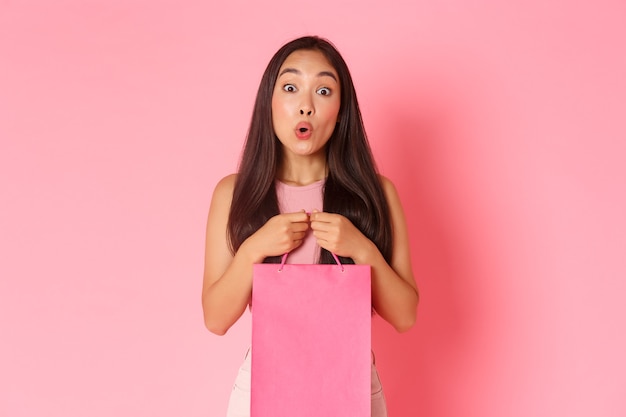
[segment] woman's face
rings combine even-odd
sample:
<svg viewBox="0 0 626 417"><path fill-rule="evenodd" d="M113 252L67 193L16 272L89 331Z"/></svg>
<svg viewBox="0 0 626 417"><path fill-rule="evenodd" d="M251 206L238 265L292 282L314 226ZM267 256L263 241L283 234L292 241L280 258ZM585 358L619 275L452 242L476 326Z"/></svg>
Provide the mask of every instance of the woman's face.
<svg viewBox="0 0 626 417"><path fill-rule="evenodd" d="M313 50L299 50L290 54L282 65L273 91L272 102L272 114L273 128L285 151L302 156L315 155L322 151L334 131L338 118L341 101L339 78L337 72L321 52Z"/></svg>

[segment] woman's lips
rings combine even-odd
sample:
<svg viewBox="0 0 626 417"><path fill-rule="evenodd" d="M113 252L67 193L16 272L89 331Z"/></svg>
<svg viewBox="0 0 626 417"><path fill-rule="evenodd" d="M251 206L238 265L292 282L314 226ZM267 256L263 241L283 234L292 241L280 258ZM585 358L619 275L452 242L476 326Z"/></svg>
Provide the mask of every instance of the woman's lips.
<svg viewBox="0 0 626 417"><path fill-rule="evenodd" d="M309 123L305 122L301 122L299 123L298 123L295 130L296 136L300 139L307 139L311 136L312 132L312 125Z"/></svg>

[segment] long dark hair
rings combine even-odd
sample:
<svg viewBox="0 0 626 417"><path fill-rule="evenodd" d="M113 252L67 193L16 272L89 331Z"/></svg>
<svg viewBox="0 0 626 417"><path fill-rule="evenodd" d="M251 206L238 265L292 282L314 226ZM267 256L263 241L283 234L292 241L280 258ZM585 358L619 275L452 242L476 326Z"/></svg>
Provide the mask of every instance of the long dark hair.
<svg viewBox="0 0 626 417"><path fill-rule="evenodd" d="M375 243L387 262L391 262L392 232L388 206L366 135L353 83L347 65L335 47L327 40L312 35L293 40L280 48L270 61L261 79L235 185L228 223L228 239L232 251L236 252L244 241L279 211L275 187L275 180L282 157L282 146L274 132L272 121L271 102L274 88L280 67L290 54L298 50L314 50L322 52L338 73L341 95L340 116L334 131L326 146L328 175L324 187L323 208L324 212L339 213L346 217L366 236ZM333 257L327 250L321 250L320 263L334 263ZM280 257L268 257L264 262L277 262ZM342 258L343 263L354 263L350 258Z"/></svg>

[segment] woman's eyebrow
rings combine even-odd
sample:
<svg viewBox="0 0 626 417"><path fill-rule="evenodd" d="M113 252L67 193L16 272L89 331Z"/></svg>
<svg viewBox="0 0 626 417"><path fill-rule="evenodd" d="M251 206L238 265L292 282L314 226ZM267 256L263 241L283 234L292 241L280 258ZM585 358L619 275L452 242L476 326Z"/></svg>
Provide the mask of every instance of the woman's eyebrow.
<svg viewBox="0 0 626 417"><path fill-rule="evenodd" d="M329 71L323 71L319 73L318 72L318 77L326 76L331 77L335 82L339 82L338 81L336 77L335 74Z"/></svg>
<svg viewBox="0 0 626 417"><path fill-rule="evenodd" d="M291 74L302 75L301 71L295 68L293 68L287 67L289 68L285 68L280 72L279 77L287 73L293 73ZM319 77L327 76L331 78L336 82L338 82L337 78L333 72L327 71L322 71L316 75Z"/></svg>

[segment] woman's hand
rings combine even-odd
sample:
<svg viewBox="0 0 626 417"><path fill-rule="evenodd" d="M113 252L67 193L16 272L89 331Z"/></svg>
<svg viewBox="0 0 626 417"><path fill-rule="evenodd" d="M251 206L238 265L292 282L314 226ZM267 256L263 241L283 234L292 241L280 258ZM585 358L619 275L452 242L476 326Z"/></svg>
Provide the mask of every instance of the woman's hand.
<svg viewBox="0 0 626 417"><path fill-rule="evenodd" d="M265 257L282 255L291 251L300 246L309 228L309 217L303 209L301 212L279 214L271 218L242 244L250 254L252 254L256 262L262 261Z"/></svg>
<svg viewBox="0 0 626 417"><path fill-rule="evenodd" d="M362 263L361 260L367 259L368 253L374 244L343 215L331 213L321 212L314 210L310 217L310 225L319 246L339 256L352 258L357 263Z"/></svg>

